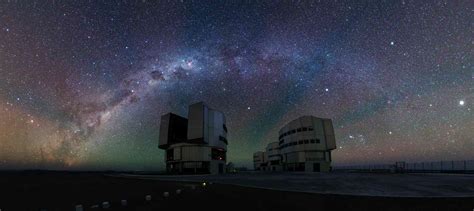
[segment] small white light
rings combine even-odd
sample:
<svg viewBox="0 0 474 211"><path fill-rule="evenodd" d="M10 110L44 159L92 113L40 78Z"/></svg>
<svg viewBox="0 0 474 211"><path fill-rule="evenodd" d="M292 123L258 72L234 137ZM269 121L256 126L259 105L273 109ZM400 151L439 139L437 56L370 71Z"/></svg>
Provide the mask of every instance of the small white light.
<svg viewBox="0 0 474 211"><path fill-rule="evenodd" d="M83 206L81 205L76 205L75 207L75 211L83 211ZM1 211L1 208L0 210Z"/></svg>
<svg viewBox="0 0 474 211"><path fill-rule="evenodd" d="M152 198L151 195L146 195L145 198L146 201L151 201Z"/></svg>
<svg viewBox="0 0 474 211"><path fill-rule="evenodd" d="M121 200L121 205L123 206L127 206L127 200Z"/></svg>
<svg viewBox="0 0 474 211"><path fill-rule="evenodd" d="M459 103L459 105L464 106L465 105L465 101L464 100L460 100Z"/></svg>
<svg viewBox="0 0 474 211"><path fill-rule="evenodd" d="M163 195L165 197L169 197L169 192L164 192Z"/></svg>
<svg viewBox="0 0 474 211"><path fill-rule="evenodd" d="M102 208L106 209L110 208L110 203L107 201L102 203Z"/></svg>
<svg viewBox="0 0 474 211"><path fill-rule="evenodd" d="M180 194L181 193L181 189L177 189L176 192L176 194Z"/></svg>

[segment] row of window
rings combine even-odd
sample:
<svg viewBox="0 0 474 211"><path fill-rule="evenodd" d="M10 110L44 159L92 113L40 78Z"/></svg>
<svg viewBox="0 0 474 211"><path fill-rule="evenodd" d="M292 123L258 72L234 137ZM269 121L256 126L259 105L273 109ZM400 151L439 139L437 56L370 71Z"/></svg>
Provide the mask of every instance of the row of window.
<svg viewBox="0 0 474 211"><path fill-rule="evenodd" d="M311 127L302 127L300 128L294 129L286 132L280 135L279 138L280 139L288 135L289 135L293 134L297 132L311 131L315 130Z"/></svg>
<svg viewBox="0 0 474 211"><path fill-rule="evenodd" d="M280 148L281 149L291 146L303 144L308 144L312 143L310 144L318 143L319 145L320 141L319 139L304 139L306 140L301 140L288 143L281 145Z"/></svg>

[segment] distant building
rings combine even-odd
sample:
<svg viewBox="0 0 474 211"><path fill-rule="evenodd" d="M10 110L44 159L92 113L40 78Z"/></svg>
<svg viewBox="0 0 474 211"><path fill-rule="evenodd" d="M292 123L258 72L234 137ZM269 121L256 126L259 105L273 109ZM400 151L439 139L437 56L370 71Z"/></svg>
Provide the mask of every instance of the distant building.
<svg viewBox="0 0 474 211"><path fill-rule="evenodd" d="M188 119L172 113L164 114L161 119L159 142L159 148L166 150L165 154L166 168L167 172L171 173L182 174L207 173L215 174L220 173L225 173L226 169L227 136L227 132L225 116L220 112L210 108L202 102L200 102L189 106Z"/></svg>
<svg viewBox="0 0 474 211"><path fill-rule="evenodd" d="M303 116L288 123L280 129L278 139L280 141L270 143L266 148L266 152L258 152L254 155L254 162L255 170L268 171L305 171L310 172L331 171L331 150L336 149L334 130L331 119L320 118L312 116ZM266 154L266 158L260 163L256 162L255 155L258 153Z"/></svg>
<svg viewBox="0 0 474 211"><path fill-rule="evenodd" d="M265 158L265 152L259 151L257 152L255 152L253 156L254 168L256 170L260 171L265 171L266 169L266 163L267 165Z"/></svg>
<svg viewBox="0 0 474 211"><path fill-rule="evenodd" d="M270 171L279 171L283 170L282 160L282 156L280 152L280 147L278 142L272 142L267 145L265 154L266 158L265 160L266 160L269 172Z"/></svg>

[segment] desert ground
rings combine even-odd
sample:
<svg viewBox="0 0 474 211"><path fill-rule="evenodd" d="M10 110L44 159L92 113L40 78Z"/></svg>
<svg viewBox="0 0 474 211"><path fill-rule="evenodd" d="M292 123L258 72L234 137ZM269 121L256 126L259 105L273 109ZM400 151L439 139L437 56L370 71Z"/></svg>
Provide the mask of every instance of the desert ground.
<svg viewBox="0 0 474 211"><path fill-rule="evenodd" d="M4 172L0 173L0 211L21 210L49 210L75 210L76 205L82 205L83 210L188 210L280 210L284 209L299 210L472 210L474 206L474 197L470 196L445 197L401 197L340 194L299 192L295 190L287 191L276 189L262 188L227 184L201 176L194 176L194 180L181 176L181 182L168 176L168 181L155 178L164 176L148 175L134 176L96 172L91 173L67 172ZM474 184L473 180L466 179L464 186L469 186ZM111 206L106 209L102 207L102 202L107 202ZM121 206L121 200L127 200L127 206ZM163 192L168 192L170 196L164 197ZM244 174L236 177L246 177ZM179 194L175 190L182 190ZM146 201L147 194L150 198Z"/></svg>

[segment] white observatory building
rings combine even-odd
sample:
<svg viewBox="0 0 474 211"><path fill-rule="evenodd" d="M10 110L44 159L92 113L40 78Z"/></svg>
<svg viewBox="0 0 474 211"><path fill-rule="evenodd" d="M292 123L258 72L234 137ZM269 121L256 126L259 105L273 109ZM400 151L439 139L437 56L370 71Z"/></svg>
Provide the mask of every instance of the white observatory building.
<svg viewBox="0 0 474 211"><path fill-rule="evenodd" d="M223 113L210 108L202 102L189 105L188 118L182 117L172 113L167 113L161 117L159 141L159 148L166 150L165 155L166 169L168 173L179 174L214 174L225 173L227 145L227 130L225 117Z"/></svg>
<svg viewBox="0 0 474 211"><path fill-rule="evenodd" d="M254 154L254 162L255 170L266 171L295 171L318 172L331 171L331 150L336 149L335 136L333 126L331 119L321 118L310 116L302 116L288 123L280 129L278 139L280 141L270 143L266 148L264 162L256 162Z"/></svg>

